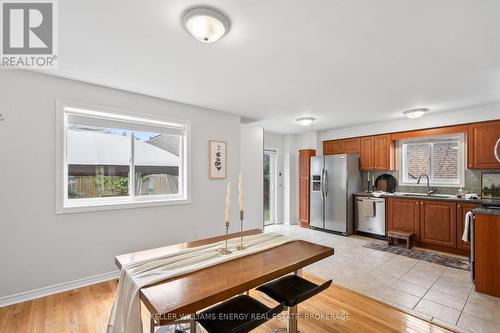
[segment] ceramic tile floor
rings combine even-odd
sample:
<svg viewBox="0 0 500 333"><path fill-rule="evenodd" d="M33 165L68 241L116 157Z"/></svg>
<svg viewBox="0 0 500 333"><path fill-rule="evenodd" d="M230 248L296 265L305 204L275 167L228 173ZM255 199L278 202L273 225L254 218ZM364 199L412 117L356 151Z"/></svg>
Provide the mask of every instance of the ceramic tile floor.
<svg viewBox="0 0 500 333"><path fill-rule="evenodd" d="M335 283L399 308L406 312L451 328L460 332L479 333L500 332L500 299L474 292L469 272L362 247L365 244L374 240L370 238L359 236L346 237L296 226L273 225L266 227L266 231L277 232L297 238L332 247L335 249L335 255L305 268L304 271L325 279L332 279Z"/></svg>

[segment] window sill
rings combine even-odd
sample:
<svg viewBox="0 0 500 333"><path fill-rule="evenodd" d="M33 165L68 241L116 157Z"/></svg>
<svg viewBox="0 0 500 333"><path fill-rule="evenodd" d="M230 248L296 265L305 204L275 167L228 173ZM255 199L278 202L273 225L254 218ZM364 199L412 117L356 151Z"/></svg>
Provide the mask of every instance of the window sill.
<svg viewBox="0 0 500 333"><path fill-rule="evenodd" d="M120 210L137 208L141 208L163 206L190 204L192 200L183 198L177 199L165 199L149 200L133 201L101 202L87 203L67 204L61 207L60 206L56 207L56 214L64 214L79 213L99 211L116 210Z"/></svg>

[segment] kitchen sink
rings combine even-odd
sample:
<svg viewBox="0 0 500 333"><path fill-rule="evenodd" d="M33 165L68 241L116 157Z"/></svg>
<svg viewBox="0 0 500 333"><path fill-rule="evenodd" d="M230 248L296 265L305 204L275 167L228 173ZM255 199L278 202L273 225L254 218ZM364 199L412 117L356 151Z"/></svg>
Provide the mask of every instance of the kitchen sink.
<svg viewBox="0 0 500 333"><path fill-rule="evenodd" d="M420 196L424 197L428 195L424 193L395 193L396 196Z"/></svg>
<svg viewBox="0 0 500 333"><path fill-rule="evenodd" d="M431 194L431 196L435 197L450 198L457 198L457 196L456 195L442 194Z"/></svg>
<svg viewBox="0 0 500 333"><path fill-rule="evenodd" d="M409 196L428 197L445 198L454 199L452 198L457 198L456 195L442 194L434 194L428 195L424 193L395 193L396 196Z"/></svg>

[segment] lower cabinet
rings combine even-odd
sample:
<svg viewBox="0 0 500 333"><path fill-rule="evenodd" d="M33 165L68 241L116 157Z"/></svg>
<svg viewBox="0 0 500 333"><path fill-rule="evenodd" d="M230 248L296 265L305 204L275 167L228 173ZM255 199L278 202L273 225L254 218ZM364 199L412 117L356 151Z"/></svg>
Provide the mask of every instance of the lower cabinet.
<svg viewBox="0 0 500 333"><path fill-rule="evenodd" d="M387 218L388 230L395 230L402 231L411 232L416 234L418 239L419 211L419 200L411 199L387 198Z"/></svg>
<svg viewBox="0 0 500 333"><path fill-rule="evenodd" d="M456 211L456 202L446 202L434 200L422 200L420 203L420 227L419 242L427 244L455 248L457 241L457 233L456 226L457 222Z"/></svg>
<svg viewBox="0 0 500 333"><path fill-rule="evenodd" d="M465 214L470 211L478 207L478 204L439 200L431 200L403 198L393 198L389 197L387 200L387 230L397 230L411 232L415 234L418 245L422 247L427 247L442 251L463 254L470 250L469 243L461 240L464 228Z"/></svg>
<svg viewBox="0 0 500 333"><path fill-rule="evenodd" d="M476 214L475 227L475 240L474 244L475 258L475 291L496 297L500 297L500 241L500 216L494 215ZM495 310L498 310L498 304Z"/></svg>

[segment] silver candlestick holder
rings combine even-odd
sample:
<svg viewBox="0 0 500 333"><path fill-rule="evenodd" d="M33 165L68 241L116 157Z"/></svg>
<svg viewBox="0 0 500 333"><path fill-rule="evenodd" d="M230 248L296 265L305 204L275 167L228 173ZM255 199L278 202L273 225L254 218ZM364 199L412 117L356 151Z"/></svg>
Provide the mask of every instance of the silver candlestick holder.
<svg viewBox="0 0 500 333"><path fill-rule="evenodd" d="M244 212L242 211L240 211L240 245L235 249L242 251L240 250L244 250L247 248L244 244L243 246L243 226Z"/></svg>
<svg viewBox="0 0 500 333"><path fill-rule="evenodd" d="M224 255L230 254L233 252L229 250L228 249L227 245L228 239L229 221L226 221L226 227L225 240L225 244L224 248L220 249L219 252L220 253Z"/></svg>

